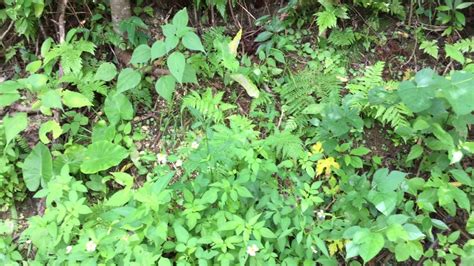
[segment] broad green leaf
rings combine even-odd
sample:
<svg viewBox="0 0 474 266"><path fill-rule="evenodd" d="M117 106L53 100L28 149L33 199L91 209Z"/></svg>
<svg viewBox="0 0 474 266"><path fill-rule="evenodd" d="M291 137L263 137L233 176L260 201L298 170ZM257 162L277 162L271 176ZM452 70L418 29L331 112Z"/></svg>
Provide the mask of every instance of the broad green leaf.
<svg viewBox="0 0 474 266"><path fill-rule="evenodd" d="M173 228L178 242L185 243L187 242L189 238L189 234L187 230L178 222L173 223Z"/></svg>
<svg viewBox="0 0 474 266"><path fill-rule="evenodd" d="M180 40L177 36L171 36L166 38L164 44L165 42L165 52L167 53L176 48L179 43L179 39Z"/></svg>
<svg viewBox="0 0 474 266"><path fill-rule="evenodd" d="M34 61L28 64L25 69L27 71L31 74L35 73L36 72L40 69L42 65L42 61L41 60L38 60Z"/></svg>
<svg viewBox="0 0 474 266"><path fill-rule="evenodd" d="M105 62L100 65L94 77L95 80L110 81L115 78L115 77L117 74L117 70L115 65L111 63Z"/></svg>
<svg viewBox="0 0 474 266"><path fill-rule="evenodd" d="M265 32L261 32L255 39L255 42L264 42L270 39L274 34L272 32L268 31L263 31ZM235 55L236 55L237 47L235 47L235 50L231 50L231 52ZM239 42L240 40L241 35L235 35L239 37ZM238 41L237 44L238 46ZM234 48L233 46L232 48ZM235 40L235 37L234 38Z"/></svg>
<svg viewBox="0 0 474 266"><path fill-rule="evenodd" d="M455 180L465 185L470 186L472 187L474 182L473 181L472 177L468 177L470 176L463 170L459 169L452 169L450 172L452 176L453 176Z"/></svg>
<svg viewBox="0 0 474 266"><path fill-rule="evenodd" d="M359 254L365 262L369 261L377 255L383 248L385 243L383 235L380 233L376 233L364 230L357 233L354 236L353 242L359 246Z"/></svg>
<svg viewBox="0 0 474 266"><path fill-rule="evenodd" d="M373 190L369 192L368 196L369 202L373 203L377 210L378 210L387 216L389 215L395 210L397 202L397 193L395 192L378 192Z"/></svg>
<svg viewBox="0 0 474 266"><path fill-rule="evenodd" d="M112 175L114 180L119 184L123 186L131 188L133 185L133 180L134 180L133 176L130 175L126 173L120 172L113 172Z"/></svg>
<svg viewBox="0 0 474 266"><path fill-rule="evenodd" d="M242 74L232 74L231 77L234 81L238 82L246 91L249 96L253 98L258 98L260 93L256 85L246 76Z"/></svg>
<svg viewBox="0 0 474 266"><path fill-rule="evenodd" d="M351 150L350 153L352 155L358 156L362 156L368 154L370 151L371 150L365 147L358 147L358 148Z"/></svg>
<svg viewBox="0 0 474 266"><path fill-rule="evenodd" d="M175 52L171 53L167 60L167 65L171 73L176 79L179 83L182 83L186 64L186 61L184 55L180 52Z"/></svg>
<svg viewBox="0 0 474 266"><path fill-rule="evenodd" d="M154 43L151 48L151 60L154 60L163 56L167 53L166 46L164 42L160 40Z"/></svg>
<svg viewBox="0 0 474 266"><path fill-rule="evenodd" d="M50 90L45 93L46 94L40 95L41 103L42 106L48 108L56 108L60 109L62 108L61 95L61 90L59 89L55 89L57 90Z"/></svg>
<svg viewBox="0 0 474 266"><path fill-rule="evenodd" d="M104 103L104 112L109 120L111 124L115 125L117 123L121 120L132 120L134 113L133 105L126 96L121 93L117 93L113 95L109 95L106 99Z"/></svg>
<svg viewBox="0 0 474 266"><path fill-rule="evenodd" d="M164 257L161 257L158 262L158 266L171 266L173 265L169 259Z"/></svg>
<svg viewBox="0 0 474 266"><path fill-rule="evenodd" d="M174 176L174 172L171 172L167 174L158 178L158 179L153 185L153 192L157 194L161 192L166 188L173 177Z"/></svg>
<svg viewBox="0 0 474 266"><path fill-rule="evenodd" d="M408 162L418 158L423 154L423 147L420 145L416 144L412 146L410 151L407 157L406 162Z"/></svg>
<svg viewBox="0 0 474 266"><path fill-rule="evenodd" d="M388 169L384 168L376 171L375 175L374 173L373 183L376 187L377 190L381 192L389 192L394 191L399 188L401 184L405 179L406 173L405 173L398 171L393 171L388 174Z"/></svg>
<svg viewBox="0 0 474 266"><path fill-rule="evenodd" d="M129 202L132 197L132 189L127 187L114 193L107 201L104 202L105 206L116 207L120 207L124 205L128 202Z"/></svg>
<svg viewBox="0 0 474 266"><path fill-rule="evenodd" d="M172 24L178 28L183 28L187 26L188 22L188 15L187 10L188 9L184 8L183 9L177 12L174 16L172 20Z"/></svg>
<svg viewBox="0 0 474 266"><path fill-rule="evenodd" d="M17 135L27 128L28 124L28 120L27 115L26 113L17 113L12 116L8 116L8 115L3 118L3 122L6 140L5 149L11 141L16 138Z"/></svg>
<svg viewBox="0 0 474 266"><path fill-rule="evenodd" d="M412 224L404 224L403 227L407 233L408 235L408 240L417 240L421 239L425 237L425 234L422 233L418 227Z"/></svg>
<svg viewBox="0 0 474 266"><path fill-rule="evenodd" d="M467 219L466 227L466 231L470 234L474 235L474 211L469 217L468 221Z"/></svg>
<svg viewBox="0 0 474 266"><path fill-rule="evenodd" d="M101 141L90 144L85 152L85 157L83 162L80 168L83 173L87 174L91 174L96 173L103 170L109 169L110 167L117 166L124 159L128 156L128 151L121 146L107 141Z"/></svg>
<svg viewBox="0 0 474 266"><path fill-rule="evenodd" d="M130 63L135 64L141 64L148 63L151 58L151 48L146 44L142 44L135 48L134 53L133 51L132 57L130 61Z"/></svg>
<svg viewBox="0 0 474 266"><path fill-rule="evenodd" d="M49 144L50 140L46 134L49 132L53 132L52 133L53 140L58 138L63 132L63 131L59 123L53 120L51 120L42 124L39 130L39 137L42 143Z"/></svg>
<svg viewBox="0 0 474 266"><path fill-rule="evenodd" d="M198 35L195 33L191 31L189 31L183 36L182 41L183 45L188 49L191 50L200 51L204 52L204 48Z"/></svg>
<svg viewBox="0 0 474 266"><path fill-rule="evenodd" d="M62 96L63 104L70 108L79 108L87 106L91 106L93 105L89 100L89 99L82 94L77 92L75 92L68 90L66 90L62 92Z"/></svg>
<svg viewBox="0 0 474 266"><path fill-rule="evenodd" d="M474 4L474 2L463 2L459 3L456 7L456 9L464 9Z"/></svg>
<svg viewBox="0 0 474 266"><path fill-rule="evenodd" d="M432 106L432 100L434 97L434 90L430 87L420 87L416 86L413 82L409 81L405 81L401 83L397 92L402 101L411 111L416 112L420 112L425 110Z"/></svg>
<svg viewBox="0 0 474 266"><path fill-rule="evenodd" d="M439 140L449 148L454 146L454 141L451 135L447 132L437 123L433 123L432 126L432 131L436 138Z"/></svg>
<svg viewBox="0 0 474 266"><path fill-rule="evenodd" d="M274 238L278 237L269 229L264 227L260 229L260 233L263 237L268 238Z"/></svg>
<svg viewBox="0 0 474 266"><path fill-rule="evenodd" d="M474 110L474 73L462 72L454 72L451 78L452 82L452 86L447 87L444 91L445 92L445 96L448 101L456 114L461 115L466 115L472 113Z"/></svg>
<svg viewBox="0 0 474 266"><path fill-rule="evenodd" d="M40 184L44 185L52 178L53 172L52 158L49 150L43 143L38 143L31 152L26 158L23 165L23 177L26 187L31 191L35 191L39 188Z"/></svg>
<svg viewBox="0 0 474 266"><path fill-rule="evenodd" d="M160 96L164 98L167 102L171 102L176 86L176 82L174 77L170 75L166 75L159 78L155 85L155 89Z"/></svg>
<svg viewBox="0 0 474 266"><path fill-rule="evenodd" d="M406 231L404 229L401 224L392 224L387 228L386 235L388 240L392 242L396 242L399 239L406 240L408 239L408 235Z"/></svg>
<svg viewBox="0 0 474 266"><path fill-rule="evenodd" d="M465 60L463 53L455 46L450 44L446 44L445 49L446 55L447 57L451 57L453 60L457 61L462 64L464 64Z"/></svg>
<svg viewBox="0 0 474 266"><path fill-rule="evenodd" d="M198 84L197 75L196 77L196 72L193 66L189 64L186 64L184 73L183 78L183 83L189 83Z"/></svg>
<svg viewBox="0 0 474 266"><path fill-rule="evenodd" d="M0 82L0 108L10 105L19 99L20 99L20 95L18 91L17 90L23 87L22 86L21 84L15 81L6 81L4 82Z"/></svg>
<svg viewBox="0 0 474 266"><path fill-rule="evenodd" d="M126 68L121 71L118 77L117 86L117 92L120 93L135 88L140 83L141 79L141 74L137 71L134 70L130 68Z"/></svg>

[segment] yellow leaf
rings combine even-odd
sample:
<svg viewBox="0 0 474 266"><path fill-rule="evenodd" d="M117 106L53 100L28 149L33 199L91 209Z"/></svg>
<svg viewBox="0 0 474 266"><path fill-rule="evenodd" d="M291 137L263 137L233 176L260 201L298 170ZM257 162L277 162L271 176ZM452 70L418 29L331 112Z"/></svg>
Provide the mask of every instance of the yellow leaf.
<svg viewBox="0 0 474 266"><path fill-rule="evenodd" d="M328 157L328 158L320 160L317 163L316 171L317 175L321 175L324 171L326 176L329 176L331 173L332 168L337 169L341 168L340 167L340 166L335 160L333 157Z"/></svg>
<svg viewBox="0 0 474 266"><path fill-rule="evenodd" d="M230 53L235 56L237 55L237 49L241 39L242 33L242 29L240 29L238 33L235 36L232 41L228 45Z"/></svg>
<svg viewBox="0 0 474 266"><path fill-rule="evenodd" d="M318 142L314 144L311 148L312 152L315 153L322 153L324 150L322 146L322 143L320 142Z"/></svg>

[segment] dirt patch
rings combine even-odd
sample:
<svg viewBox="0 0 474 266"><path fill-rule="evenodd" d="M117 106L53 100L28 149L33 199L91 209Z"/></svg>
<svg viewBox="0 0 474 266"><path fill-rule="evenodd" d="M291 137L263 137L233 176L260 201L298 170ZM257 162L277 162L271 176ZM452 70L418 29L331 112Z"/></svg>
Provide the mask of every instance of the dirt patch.
<svg viewBox="0 0 474 266"><path fill-rule="evenodd" d="M366 128L364 132L364 137L363 141L364 145L372 151L371 154L373 156L378 156L382 158L382 166L386 167L390 169L394 169L397 165L401 165L397 162L401 159L403 160L405 156L409 152L408 148L404 145L395 146L395 145L387 133L389 129L377 123L371 128Z"/></svg>

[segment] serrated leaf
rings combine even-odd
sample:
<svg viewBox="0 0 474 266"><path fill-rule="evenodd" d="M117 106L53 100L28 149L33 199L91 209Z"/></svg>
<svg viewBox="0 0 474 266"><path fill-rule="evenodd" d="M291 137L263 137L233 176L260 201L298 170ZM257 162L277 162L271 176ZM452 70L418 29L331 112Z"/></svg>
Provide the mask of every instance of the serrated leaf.
<svg viewBox="0 0 474 266"><path fill-rule="evenodd" d="M242 74L232 74L231 77L234 81L238 82L246 91L249 96L253 98L258 98L260 93L256 85L246 76Z"/></svg>
<svg viewBox="0 0 474 266"><path fill-rule="evenodd" d="M184 55L180 52L175 51L168 57L167 61L167 65L171 73L178 82L182 83L186 64L186 60Z"/></svg>
<svg viewBox="0 0 474 266"><path fill-rule="evenodd" d="M23 177L26 187L31 191L35 191L39 188L40 184L45 184L52 178L53 172L52 158L49 150L43 143L38 143L31 152L26 158L23 165Z"/></svg>
<svg viewBox="0 0 474 266"><path fill-rule="evenodd" d="M333 10L324 10L326 11L318 12L316 15L317 17L316 21L319 28L319 33L320 35L324 33L328 28L332 28L337 26L337 18Z"/></svg>
<svg viewBox="0 0 474 266"><path fill-rule="evenodd" d="M98 141L88 146L85 152L85 157L83 162L80 167L81 171L86 174L91 174L96 173L100 171L108 169L119 164L124 159L128 156L128 151L121 146L107 141Z"/></svg>
<svg viewBox="0 0 474 266"><path fill-rule="evenodd" d="M141 79L141 77L140 73L130 68L124 68L120 73L118 77L117 86L117 93L121 93L136 87L140 83Z"/></svg>
<svg viewBox="0 0 474 266"><path fill-rule="evenodd" d="M421 49L427 54L431 56L436 59L438 58L439 49L435 40L431 41L423 41L420 46L420 50Z"/></svg>
<svg viewBox="0 0 474 266"><path fill-rule="evenodd" d="M446 44L445 48L446 56L451 58L456 61L457 61L462 64L464 64L465 60L463 53L455 46L450 44Z"/></svg>

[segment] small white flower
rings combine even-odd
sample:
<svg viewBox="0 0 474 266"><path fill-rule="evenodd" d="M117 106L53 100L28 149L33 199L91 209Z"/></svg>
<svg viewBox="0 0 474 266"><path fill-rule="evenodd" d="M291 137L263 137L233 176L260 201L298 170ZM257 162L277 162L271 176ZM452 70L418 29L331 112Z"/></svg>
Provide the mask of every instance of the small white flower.
<svg viewBox="0 0 474 266"><path fill-rule="evenodd" d="M162 153L158 153L160 154L157 154L157 159L158 163L162 164L166 164L167 162L167 155Z"/></svg>
<svg viewBox="0 0 474 266"><path fill-rule="evenodd" d="M318 252L314 246L311 246L311 249L314 254L318 254L316 253Z"/></svg>
<svg viewBox="0 0 474 266"><path fill-rule="evenodd" d="M69 245L69 246L66 247L66 254L70 254L72 250L73 247Z"/></svg>
<svg viewBox="0 0 474 266"><path fill-rule="evenodd" d="M176 167L181 167L183 163L184 162L180 159L178 159L175 163Z"/></svg>
<svg viewBox="0 0 474 266"><path fill-rule="evenodd" d="M319 210L316 215L318 220L323 220L321 221L325 220L325 215L326 215L324 211L325 210Z"/></svg>
<svg viewBox="0 0 474 266"><path fill-rule="evenodd" d="M253 245L247 247L247 254L250 256L256 256L256 254L259 250L258 246L254 244L251 244Z"/></svg>
<svg viewBox="0 0 474 266"><path fill-rule="evenodd" d="M191 148L193 149L197 149L199 147L199 143L195 141L194 140L191 144Z"/></svg>
<svg viewBox="0 0 474 266"><path fill-rule="evenodd" d="M89 242L88 241L86 245L86 249L88 252L92 252L96 250L97 244L91 240Z"/></svg>

